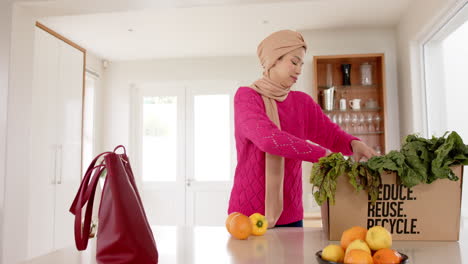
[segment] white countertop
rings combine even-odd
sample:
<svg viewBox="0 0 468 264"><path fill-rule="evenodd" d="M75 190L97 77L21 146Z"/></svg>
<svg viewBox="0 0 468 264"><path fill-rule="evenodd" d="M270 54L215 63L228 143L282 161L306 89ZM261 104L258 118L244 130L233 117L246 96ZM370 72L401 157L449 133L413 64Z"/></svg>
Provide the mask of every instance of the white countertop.
<svg viewBox="0 0 468 264"><path fill-rule="evenodd" d="M153 228L159 254L159 264L198 264L221 263L225 264L254 263L290 263L294 264L311 263L317 263L315 253L330 243L339 243L335 241L328 241L320 228L307 227L303 228L277 228L268 230L264 236L256 237L252 236L247 240L239 240L233 239L224 227L180 227L158 226ZM468 263L468 226L460 232L460 240L456 242L431 242L409 241L394 241L393 248L408 255L411 264L421 264L442 263L447 264ZM27 264L91 264L96 262L92 256L95 256L95 240L92 241L87 251L79 252L72 246L22 263Z"/></svg>

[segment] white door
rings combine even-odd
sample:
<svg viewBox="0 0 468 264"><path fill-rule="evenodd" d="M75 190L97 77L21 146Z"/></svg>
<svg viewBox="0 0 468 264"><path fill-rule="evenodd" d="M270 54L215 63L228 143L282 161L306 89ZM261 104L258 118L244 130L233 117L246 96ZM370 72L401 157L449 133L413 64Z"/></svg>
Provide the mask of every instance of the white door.
<svg viewBox="0 0 468 264"><path fill-rule="evenodd" d="M57 103L57 120L58 124L57 129L58 134L57 139L58 144L57 157L56 189L55 210L55 220L54 245L55 249L61 248L74 245L74 216L69 212L69 208L74 198L81 179L81 152L82 130L82 112L83 84L84 56L83 52L65 43L60 41L60 60L59 81L57 89L58 100Z"/></svg>
<svg viewBox="0 0 468 264"><path fill-rule="evenodd" d="M184 87L175 85L159 87L149 84L137 88L135 95L135 134L133 138L136 148L134 168L147 215L151 225L185 225L185 159L184 155L185 149L185 92Z"/></svg>
<svg viewBox="0 0 468 264"><path fill-rule="evenodd" d="M31 148L30 197L31 197L29 205L30 210L29 225L29 257L40 255L53 250L55 185L56 160L57 144L57 110L56 106L57 96L56 89L58 82L56 77L59 66L58 56L59 48L58 43L54 37L40 29L36 29L35 36L34 71L32 93Z"/></svg>
<svg viewBox="0 0 468 264"><path fill-rule="evenodd" d="M188 225L223 225L227 214L227 208L234 172L235 157L233 125L233 90L237 87L230 83L209 82L201 85L197 85L187 90L187 150L186 155L187 159L186 174L186 221Z"/></svg>
<svg viewBox="0 0 468 264"><path fill-rule="evenodd" d="M84 56L82 52L74 48L39 28L36 28L34 74L32 93L31 156L30 186L29 245L29 257L41 255L56 249L73 245L73 217L68 211L80 182L81 170L81 131L82 109L83 73Z"/></svg>
<svg viewBox="0 0 468 264"><path fill-rule="evenodd" d="M36 28L33 87L32 98L31 153L31 183L30 188L31 198L30 202L29 239L29 257L36 256L64 247L73 245L73 218L68 210L76 192L76 186L79 186L81 173L81 133L84 57L83 53L41 29Z"/></svg>
<svg viewBox="0 0 468 264"><path fill-rule="evenodd" d="M134 98L134 122L135 168L147 214L151 225L224 225L235 164L233 136L233 92L237 86L235 82L213 82L167 83L147 83L135 89Z"/></svg>

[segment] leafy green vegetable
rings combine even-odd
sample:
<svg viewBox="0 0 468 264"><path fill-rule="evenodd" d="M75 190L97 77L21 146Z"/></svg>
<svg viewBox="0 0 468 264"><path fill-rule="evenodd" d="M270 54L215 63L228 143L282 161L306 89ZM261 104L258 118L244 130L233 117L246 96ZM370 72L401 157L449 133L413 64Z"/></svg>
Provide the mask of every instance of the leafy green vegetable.
<svg viewBox="0 0 468 264"><path fill-rule="evenodd" d="M318 163L314 163L311 174L310 181L313 186L314 197L319 206L328 199L332 206L335 202L336 184L338 177L343 174L347 174L349 182L358 193L361 189L367 191L371 198L372 203L376 201L381 181L380 175L385 171L396 172L400 183L406 187L410 188L422 183L429 184L438 179L448 179L454 181L459 180L450 168L451 166L462 165L468 165L468 145L464 144L462 138L455 132L451 132L446 138L447 132L441 137L434 137L427 139L414 135L409 135L404 139L400 151L390 151L387 155L373 157L366 162L354 162L350 159L345 159L341 153L334 153L326 157L321 158Z"/></svg>
<svg viewBox="0 0 468 264"><path fill-rule="evenodd" d="M366 190L371 197L371 199L373 202L377 199L379 188L381 184L381 178L379 172L371 169L363 162L353 162L351 169L348 173L349 181L353 186L356 190L358 192L363 189Z"/></svg>
<svg viewBox="0 0 468 264"><path fill-rule="evenodd" d="M382 173L385 171L383 170L391 171L395 171L402 175L403 171L403 166L405 162L405 156L401 153L397 151L390 151L387 155L381 156L376 156L367 161L367 166L372 170L380 172L378 173Z"/></svg>
<svg viewBox="0 0 468 264"><path fill-rule="evenodd" d="M313 166L310 181L314 188L318 186L318 191L314 193L314 197L316 201L320 201L321 204L328 198L331 204L334 204L334 195L336 191L336 186L337 178L346 172L349 165L342 155L341 153L334 153L327 157L323 157Z"/></svg>

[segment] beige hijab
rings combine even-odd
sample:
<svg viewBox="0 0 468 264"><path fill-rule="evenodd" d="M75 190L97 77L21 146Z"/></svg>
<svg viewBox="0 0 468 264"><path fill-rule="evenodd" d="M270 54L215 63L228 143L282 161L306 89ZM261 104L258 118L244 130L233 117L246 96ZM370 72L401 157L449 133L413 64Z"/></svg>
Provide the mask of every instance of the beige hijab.
<svg viewBox="0 0 468 264"><path fill-rule="evenodd" d="M264 69L263 77L253 83L251 87L262 95L267 115L274 124L281 130L279 117L277 109L276 100L281 102L286 99L291 87L286 87L271 80L269 76L269 71L280 57L294 50L302 47L307 48L306 44L301 34L297 32L289 30L282 30L272 34L263 40L258 46L257 53ZM265 215L269 224L269 228L274 227L282 212L283 208L283 193L284 171L284 159L283 157L265 153L266 161L266 175L265 208Z"/></svg>

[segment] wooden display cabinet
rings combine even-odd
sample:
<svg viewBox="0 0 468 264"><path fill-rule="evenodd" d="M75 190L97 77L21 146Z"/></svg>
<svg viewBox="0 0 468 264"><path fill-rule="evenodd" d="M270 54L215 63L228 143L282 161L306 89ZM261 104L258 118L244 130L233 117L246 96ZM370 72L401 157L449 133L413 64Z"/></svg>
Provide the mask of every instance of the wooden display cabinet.
<svg viewBox="0 0 468 264"><path fill-rule="evenodd" d="M346 131L362 140L371 147L382 154L386 154L386 137L387 133L386 120L387 116L385 78L385 67L384 54L354 54L350 55L314 56L314 65L313 92L312 96L320 105L325 114L329 116L331 120L338 124ZM324 91L333 86L335 90L334 95L333 106L331 110L325 110L324 103ZM362 77L361 66L365 63L370 64L371 84L363 82ZM343 75L342 64L351 64L350 77L350 85L343 85ZM349 102L353 99L361 99L360 104L360 109L352 109ZM346 99L346 110L340 108L340 99ZM369 68L369 65L362 68Z"/></svg>

